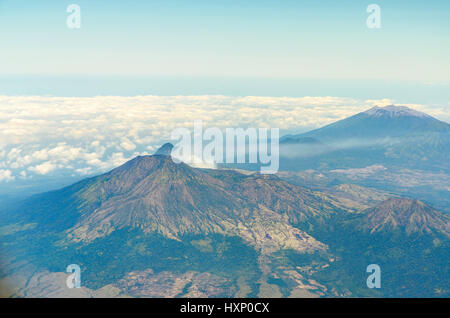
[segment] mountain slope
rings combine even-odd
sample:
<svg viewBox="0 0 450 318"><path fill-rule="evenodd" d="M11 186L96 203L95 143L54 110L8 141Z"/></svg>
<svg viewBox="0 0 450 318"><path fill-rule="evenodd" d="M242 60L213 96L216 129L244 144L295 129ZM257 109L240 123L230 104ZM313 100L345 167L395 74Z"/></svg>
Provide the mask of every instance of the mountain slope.
<svg viewBox="0 0 450 318"><path fill-rule="evenodd" d="M375 164L380 164L391 166L415 167L434 170L439 169L450 171L450 165L447 159L450 154L450 125L423 113L401 106L387 106L385 107L376 107L318 129L302 134L284 136L280 142L280 154L282 158L280 165L282 170L302 170L312 168L330 169L369 166Z"/></svg>
<svg viewBox="0 0 450 318"><path fill-rule="evenodd" d="M341 210L341 206L329 196L290 184L276 177L257 174L243 174L230 170L210 170L193 168L183 163L174 163L170 156L157 154L152 156L144 156L138 157L103 175L85 180L61 190L35 196L17 208L17 213L23 217L22 223L37 223L38 227L45 227L46 231L52 231L66 235L61 244L72 242L91 242L98 238L105 237L117 230L128 228L138 228L147 233L154 232L171 239L178 239L183 235L207 234L213 233L238 236L257 249L268 252L282 248L290 248L301 251L327 248L306 233L292 226L299 223L321 223L335 212ZM19 211L32 211L25 215Z"/></svg>
<svg viewBox="0 0 450 318"><path fill-rule="evenodd" d="M421 201L402 198L393 198L382 202L376 206L365 211L365 215L363 219L359 224L359 228L370 231L370 233L381 232L386 232L403 231L406 235L419 234L428 234L439 233L450 238L450 217L428 206Z"/></svg>
<svg viewBox="0 0 450 318"><path fill-rule="evenodd" d="M393 198L384 201L358 214L337 215L324 227L315 229L310 233L315 237L328 245L331 251L339 260L330 266L330 271L319 272L314 278L320 281L339 276L346 277L345 281L339 281L335 284L343 289L353 285L353 292L362 293L366 290L365 283L367 276L364 271L369 264L378 264L381 269L381 287L379 296L390 297L446 297L450 296L449 281L450 235L449 237L450 219L447 215L436 210L417 200L401 198Z"/></svg>

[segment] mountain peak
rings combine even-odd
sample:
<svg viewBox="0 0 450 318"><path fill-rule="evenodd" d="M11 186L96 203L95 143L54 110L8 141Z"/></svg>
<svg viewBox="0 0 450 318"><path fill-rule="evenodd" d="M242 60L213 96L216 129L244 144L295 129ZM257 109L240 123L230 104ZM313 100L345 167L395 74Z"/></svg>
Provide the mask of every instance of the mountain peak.
<svg viewBox="0 0 450 318"><path fill-rule="evenodd" d="M376 106L364 112L366 114L372 117L385 117L394 118L407 116L411 117L428 118L432 118L425 113L415 110L405 106L387 105L389 106L382 107Z"/></svg>
<svg viewBox="0 0 450 318"><path fill-rule="evenodd" d="M364 222L363 228L369 229L371 233L400 229L408 234L417 233L425 234L426 233L434 233L438 232L450 237L450 218L446 215L438 211L418 200L403 198L392 198L382 202L376 206L367 210Z"/></svg>
<svg viewBox="0 0 450 318"><path fill-rule="evenodd" d="M165 143L153 154L155 155L159 155L170 156L173 148L174 146L170 143Z"/></svg>

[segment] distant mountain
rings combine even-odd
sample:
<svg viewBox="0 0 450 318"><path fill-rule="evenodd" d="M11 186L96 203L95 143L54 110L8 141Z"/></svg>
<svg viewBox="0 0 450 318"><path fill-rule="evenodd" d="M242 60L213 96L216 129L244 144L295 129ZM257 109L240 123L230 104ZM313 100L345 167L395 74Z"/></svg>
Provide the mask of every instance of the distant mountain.
<svg viewBox="0 0 450 318"><path fill-rule="evenodd" d="M421 112L405 107L392 105L384 107L374 107L366 111L315 130L302 134L285 136L280 140L282 161L280 165L282 170L326 169L361 167L377 164L423 168L435 170L440 169L450 170L450 164L447 159L450 154L450 125Z"/></svg>
<svg viewBox="0 0 450 318"><path fill-rule="evenodd" d="M285 135L281 140L282 143L285 144L296 144L315 145L323 145L318 139L311 137L305 137L301 135Z"/></svg>
<svg viewBox="0 0 450 318"><path fill-rule="evenodd" d="M407 133L411 133L416 134L425 132L428 133L450 133L450 125L424 113L402 106L396 106L392 105L384 107L375 107L363 112L312 131L298 135L288 136L281 138L283 142L299 137L306 138L313 138L317 141L323 140L325 141L346 138L379 138L403 136Z"/></svg>

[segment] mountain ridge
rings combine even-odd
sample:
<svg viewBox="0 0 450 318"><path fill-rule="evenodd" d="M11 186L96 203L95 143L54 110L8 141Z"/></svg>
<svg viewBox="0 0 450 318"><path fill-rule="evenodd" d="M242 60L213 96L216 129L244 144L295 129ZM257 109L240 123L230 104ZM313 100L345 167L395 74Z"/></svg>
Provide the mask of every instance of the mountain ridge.
<svg viewBox="0 0 450 318"><path fill-rule="evenodd" d="M365 214L359 228L364 230L368 230L372 233L398 230L403 231L409 236L414 233L421 234L427 234L440 233L450 238L450 218L449 216L434 209L421 201L415 199L401 198L390 198L363 212Z"/></svg>
<svg viewBox="0 0 450 318"><path fill-rule="evenodd" d="M154 232L175 240L186 234L203 234L214 233L239 236L252 246L267 253L279 249L289 248L300 251L326 250L326 246L292 224L314 222L322 222L343 207L329 196L290 184L276 177L258 174L242 174L236 171L193 168L184 163L176 163L167 155L153 155L149 156L139 156L102 175L84 180L63 189L34 197L17 209L22 210L34 206L33 212L26 217L27 223L34 222L49 229L64 230L66 237L60 244L81 242L88 243L124 228L139 228L146 232Z"/></svg>

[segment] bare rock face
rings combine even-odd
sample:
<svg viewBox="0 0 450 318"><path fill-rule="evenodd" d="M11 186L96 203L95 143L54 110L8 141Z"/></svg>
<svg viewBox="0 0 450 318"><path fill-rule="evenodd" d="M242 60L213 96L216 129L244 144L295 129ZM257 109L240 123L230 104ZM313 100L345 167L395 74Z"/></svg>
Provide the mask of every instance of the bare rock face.
<svg viewBox="0 0 450 318"><path fill-rule="evenodd" d="M189 297L229 297L233 295L235 288L229 280L209 273L200 273L191 271L184 273L177 274L172 272L167 271L155 273L150 269L138 272L130 272L122 279L117 282L116 286L125 293L134 297L146 297L173 298L178 296Z"/></svg>

